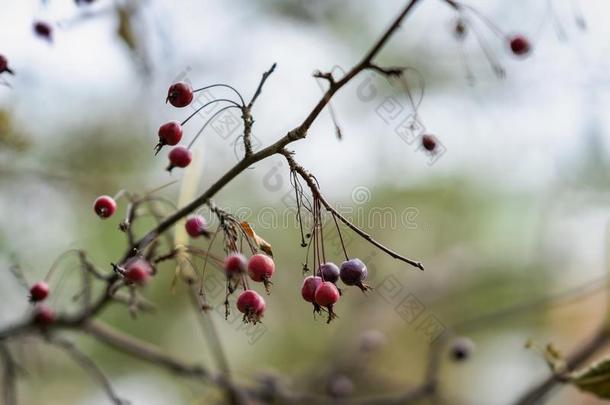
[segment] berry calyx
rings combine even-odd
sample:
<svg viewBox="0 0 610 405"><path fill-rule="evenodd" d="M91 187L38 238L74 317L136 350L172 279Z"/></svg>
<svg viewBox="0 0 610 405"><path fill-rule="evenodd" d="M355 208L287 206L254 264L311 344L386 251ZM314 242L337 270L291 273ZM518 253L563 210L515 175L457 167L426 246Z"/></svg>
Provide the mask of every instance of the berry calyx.
<svg viewBox="0 0 610 405"><path fill-rule="evenodd" d="M531 45L528 39L521 35L516 35L509 38L509 42L510 48L513 54L517 56L525 56L529 54L531 50Z"/></svg>
<svg viewBox="0 0 610 405"><path fill-rule="evenodd" d="M36 310L34 317L34 322L43 328L48 326L54 323L56 316L55 311L49 307L45 305L39 305Z"/></svg>
<svg viewBox="0 0 610 405"><path fill-rule="evenodd" d="M269 291L269 285L271 284L270 280L275 270L275 264L272 258L264 254L256 254L251 256L248 262L248 273L250 277L253 281L259 282L263 282L268 293Z"/></svg>
<svg viewBox="0 0 610 405"><path fill-rule="evenodd" d="M192 88L188 83L184 82L177 82L179 83L172 84L169 88L167 97L166 102L168 102L174 106L180 108L188 106L192 102L193 98L193 92Z"/></svg>
<svg viewBox="0 0 610 405"><path fill-rule="evenodd" d="M237 307L240 312L244 314L243 318L244 322L256 324L262 318L266 305L263 297L253 290L244 290L239 296L237 300Z"/></svg>
<svg viewBox="0 0 610 405"><path fill-rule="evenodd" d="M40 21L36 21L33 26L33 27L35 34L44 39L50 42L52 41L52 34L53 30L50 24L46 22Z"/></svg>
<svg viewBox="0 0 610 405"><path fill-rule="evenodd" d="M146 260L139 258L129 261L125 267L124 277L128 282L140 285L144 285L149 280L153 273L153 270L151 266Z"/></svg>
<svg viewBox="0 0 610 405"><path fill-rule="evenodd" d="M365 264L359 259L355 258L356 259L351 259L342 263L340 267L340 277L343 282L344 283L349 286L358 286L363 292L371 288L362 282L368 277L368 271Z"/></svg>
<svg viewBox="0 0 610 405"><path fill-rule="evenodd" d="M340 271L339 267L335 264L331 262L323 263L319 268L317 275L321 277L325 281L329 281L335 284L338 280L340 275Z"/></svg>
<svg viewBox="0 0 610 405"><path fill-rule="evenodd" d="M155 155L159 152L163 146L168 145L173 146L179 143L181 139L183 134L182 127L180 123L176 121L170 121L160 126L158 131L159 143L155 147Z"/></svg>
<svg viewBox="0 0 610 405"><path fill-rule="evenodd" d="M105 219L111 217L116 211L117 205L115 201L111 196L104 195L97 198L94 203L94 211L100 218Z"/></svg>
<svg viewBox="0 0 610 405"><path fill-rule="evenodd" d="M206 221L204 217L200 215L195 215L188 218L185 224L186 231L191 237L196 238L203 235L204 236L209 237L209 232Z"/></svg>
<svg viewBox="0 0 610 405"><path fill-rule="evenodd" d="M437 142L436 138L432 135L428 134L426 134L422 136L421 141L422 147L426 150L430 152L434 152L437 146Z"/></svg>
<svg viewBox="0 0 610 405"><path fill-rule="evenodd" d="M166 170L171 172L171 170L175 167L185 168L191 163L192 159L192 152L184 146L178 145L171 150L168 156L170 163Z"/></svg>
<svg viewBox="0 0 610 405"><path fill-rule="evenodd" d="M8 64L8 60L5 56L0 54L0 74L6 72L10 74L14 74L14 72L9 68Z"/></svg>
<svg viewBox="0 0 610 405"><path fill-rule="evenodd" d="M248 263L246 257L239 253L232 253L225 258L224 263L224 268L227 275L231 276L235 275L244 274L247 270Z"/></svg>
<svg viewBox="0 0 610 405"><path fill-rule="evenodd" d="M333 310L333 306L339 299L340 295L336 285L328 281L323 281L325 282L320 283L316 289L314 297L315 301L318 305L326 307L328 311L328 318L327 323L330 323L336 316Z"/></svg>
<svg viewBox="0 0 610 405"><path fill-rule="evenodd" d="M474 343L468 338L462 337L455 339L452 343L450 353L453 360L458 362L466 360L471 356L473 351L475 347Z"/></svg>
<svg viewBox="0 0 610 405"><path fill-rule="evenodd" d="M30 289L30 302L39 302L45 300L49 294L49 287L47 283L43 281L39 281L33 285Z"/></svg>

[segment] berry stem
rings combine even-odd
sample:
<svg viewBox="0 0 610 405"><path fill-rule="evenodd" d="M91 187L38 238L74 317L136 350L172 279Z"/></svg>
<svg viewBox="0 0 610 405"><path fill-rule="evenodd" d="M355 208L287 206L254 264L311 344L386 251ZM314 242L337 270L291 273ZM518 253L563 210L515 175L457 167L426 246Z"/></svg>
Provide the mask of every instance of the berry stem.
<svg viewBox="0 0 610 405"><path fill-rule="evenodd" d="M245 106L245 103L243 98L239 92L233 87L227 84L221 84L216 84L210 85L197 89L193 90L193 94L194 93L206 90L211 88L218 87L223 87L231 89L239 98L241 103L241 107Z"/></svg>

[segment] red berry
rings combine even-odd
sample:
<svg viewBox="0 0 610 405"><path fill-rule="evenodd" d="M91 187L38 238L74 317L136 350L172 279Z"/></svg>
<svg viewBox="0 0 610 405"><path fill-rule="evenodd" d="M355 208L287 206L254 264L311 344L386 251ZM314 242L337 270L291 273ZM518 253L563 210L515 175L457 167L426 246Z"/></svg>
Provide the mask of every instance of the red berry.
<svg viewBox="0 0 610 405"><path fill-rule="evenodd" d="M228 275L234 275L245 273L247 269L247 260L242 254L238 253L232 253L225 258L224 263L224 269Z"/></svg>
<svg viewBox="0 0 610 405"><path fill-rule="evenodd" d="M315 293L317 288L323 281L321 277L315 276L309 276L304 279L301 290L301 294L304 300L311 303L315 303Z"/></svg>
<svg viewBox="0 0 610 405"><path fill-rule="evenodd" d="M525 37L521 35L515 35L509 39L511 51L518 56L525 56L531 52L531 46L529 40Z"/></svg>
<svg viewBox="0 0 610 405"><path fill-rule="evenodd" d="M41 305L37 307L34 317L34 320L39 326L44 327L51 325L55 321L56 317L54 310L49 307L45 305Z"/></svg>
<svg viewBox="0 0 610 405"><path fill-rule="evenodd" d="M185 168L191 163L192 159L192 152L184 146L179 145L173 148L170 152L168 156L170 161L170 164L166 170L170 171L175 167Z"/></svg>
<svg viewBox="0 0 610 405"><path fill-rule="evenodd" d="M426 134L422 136L421 140L423 148L430 152L433 152L436 148L437 144L437 140L434 136L429 134Z"/></svg>
<svg viewBox="0 0 610 405"><path fill-rule="evenodd" d="M183 131L180 123L176 121L171 121L162 125L161 125L158 131L159 142L155 148L157 153L164 145L174 146L179 143L182 137Z"/></svg>
<svg viewBox="0 0 610 405"><path fill-rule="evenodd" d="M258 282L264 282L269 280L272 276L275 270L275 266L274 262L272 258L264 254L256 254L251 256L248 262L248 272L251 279Z"/></svg>
<svg viewBox="0 0 610 405"><path fill-rule="evenodd" d="M326 307L328 311L328 318L327 323L330 323L336 316L333 310L334 304L339 300L340 294L337 288L333 282L325 281L320 283L316 289L314 298L317 305Z"/></svg>
<svg viewBox="0 0 610 405"><path fill-rule="evenodd" d="M43 281L39 281L33 285L30 289L30 300L33 302L37 302L42 301L48 297L49 291L49 287L47 283Z"/></svg>
<svg viewBox="0 0 610 405"><path fill-rule="evenodd" d="M247 322L257 323L263 315L266 305L263 297L259 295L256 291L252 290L244 290L239 296L237 300L237 306L238 310L244 314L244 321Z"/></svg>
<svg viewBox="0 0 610 405"><path fill-rule="evenodd" d="M328 307L333 305L338 301L340 296L339 292L337 288L333 283L329 282L323 282L318 285L315 291L315 302L322 306Z"/></svg>
<svg viewBox="0 0 610 405"><path fill-rule="evenodd" d="M53 30L50 24L46 22L40 21L36 21L38 22L35 22L33 27L35 34L41 37L46 40L51 41L52 39L52 32Z"/></svg>
<svg viewBox="0 0 610 405"><path fill-rule="evenodd" d="M100 218L105 219L111 217L116 211L117 205L114 199L109 196L105 195L97 198L94 203L94 211Z"/></svg>
<svg viewBox="0 0 610 405"><path fill-rule="evenodd" d="M184 107L189 105L193 99L193 91L191 87L188 83L183 82L179 82L174 84L169 87L168 93L166 101L176 107Z"/></svg>
<svg viewBox="0 0 610 405"><path fill-rule="evenodd" d="M5 56L0 54L0 74L4 72L6 72L12 74L13 74L13 71L9 68L8 64L8 60Z"/></svg>
<svg viewBox="0 0 610 405"><path fill-rule="evenodd" d="M132 283L141 285L145 284L152 275L153 271L151 266L146 260L139 258L129 261L125 267L125 274L124 272L125 279Z"/></svg>
<svg viewBox="0 0 610 405"><path fill-rule="evenodd" d="M207 224L204 217L200 215L195 215L188 218L185 224L185 228L187 232L191 237L196 238L202 235L206 236L210 233L207 228Z"/></svg>

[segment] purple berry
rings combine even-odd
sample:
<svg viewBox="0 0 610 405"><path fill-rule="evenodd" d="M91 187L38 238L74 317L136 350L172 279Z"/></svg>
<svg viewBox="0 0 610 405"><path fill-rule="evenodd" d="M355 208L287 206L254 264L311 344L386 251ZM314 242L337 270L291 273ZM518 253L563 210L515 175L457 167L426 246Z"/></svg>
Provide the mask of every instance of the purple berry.
<svg viewBox="0 0 610 405"><path fill-rule="evenodd" d="M349 286L358 286L362 291L366 291L369 287L362 283L368 277L368 272L365 264L359 259L355 258L356 259L351 259L342 263L340 267L340 277L343 282L344 283Z"/></svg>
<svg viewBox="0 0 610 405"><path fill-rule="evenodd" d="M340 275L340 271L339 267L335 264L331 262L323 263L319 268L317 275L323 279L323 281L328 281L334 283L338 281Z"/></svg>

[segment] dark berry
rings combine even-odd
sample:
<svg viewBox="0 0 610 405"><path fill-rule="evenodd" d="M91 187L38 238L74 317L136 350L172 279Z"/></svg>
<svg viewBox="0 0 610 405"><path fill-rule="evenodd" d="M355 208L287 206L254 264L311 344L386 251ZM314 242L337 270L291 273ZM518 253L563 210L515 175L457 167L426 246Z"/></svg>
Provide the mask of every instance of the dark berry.
<svg viewBox="0 0 610 405"><path fill-rule="evenodd" d="M149 279L152 275L153 271L151 266L146 260L139 258L133 259L125 265L125 269L124 276L126 280L132 283L140 285L144 285Z"/></svg>
<svg viewBox="0 0 610 405"><path fill-rule="evenodd" d="M323 281L329 281L335 283L339 280L340 271L339 267L335 264L331 262L323 263L319 268L317 275L322 277Z"/></svg>
<svg viewBox="0 0 610 405"><path fill-rule="evenodd" d="M366 291L369 287L362 283L368 277L368 271L365 264L359 259L355 258L356 259L351 259L342 263L340 267L340 277L343 282L344 283L349 286L358 286L362 291Z"/></svg>
<svg viewBox="0 0 610 405"><path fill-rule="evenodd" d="M48 41L52 41L52 34L53 30L50 24L46 22L40 21L38 21L34 23L33 27L35 34L44 39Z"/></svg>
<svg viewBox="0 0 610 405"><path fill-rule="evenodd" d="M196 238L203 235L207 237L209 234L207 224L204 217L200 215L195 215L188 218L185 224L185 228L187 232L191 237Z"/></svg>
<svg viewBox="0 0 610 405"><path fill-rule="evenodd" d="M11 74L15 74L14 73L9 67L8 64L8 60L5 56L0 54L0 74L6 72Z"/></svg>
<svg viewBox="0 0 610 405"><path fill-rule="evenodd" d="M105 195L97 198L94 203L94 211L100 218L105 219L111 217L116 211L117 205L114 199L109 196Z"/></svg>
<svg viewBox="0 0 610 405"><path fill-rule="evenodd" d="M428 134L426 134L421 137L422 146L424 149L430 152L434 152L437 146L437 142L436 138L432 135Z"/></svg>
<svg viewBox="0 0 610 405"><path fill-rule="evenodd" d="M183 133L182 128L180 123L176 121L171 121L162 125L161 125L158 132L159 142L155 148L157 154L161 148L166 145L174 146L180 142Z"/></svg>
<svg viewBox="0 0 610 405"><path fill-rule="evenodd" d="M525 56L531 52L531 46L529 40L525 37L521 35L516 35L509 38L510 47L513 54L519 56Z"/></svg>
<svg viewBox="0 0 610 405"><path fill-rule="evenodd" d="M193 98L193 91L191 87L188 83L183 82L179 82L174 84L169 87L168 93L166 101L176 107L183 107L188 106L192 102Z"/></svg>
<svg viewBox="0 0 610 405"><path fill-rule="evenodd" d="M256 254L251 256L248 262L248 273L251 279L258 282L263 282L271 278L275 270L275 265L273 260L271 257L264 254Z"/></svg>
<svg viewBox="0 0 610 405"><path fill-rule="evenodd" d="M55 321L56 317L54 310L49 307L45 305L39 305L36 309L35 313L34 318L35 323L42 327L50 326Z"/></svg>
<svg viewBox="0 0 610 405"><path fill-rule="evenodd" d="M244 321L247 322L257 323L263 315L266 305L263 297L259 295L256 291L252 290L244 290L239 296L237 300L237 307L240 312L244 314Z"/></svg>
<svg viewBox="0 0 610 405"><path fill-rule="evenodd" d="M191 163L192 159L192 152L184 146L179 145L174 147L170 152L168 156L170 163L166 170L171 171L175 167L185 168Z"/></svg>
<svg viewBox="0 0 610 405"><path fill-rule="evenodd" d="M30 289L30 302L37 302L42 301L46 299L49 293L49 287L47 283L43 281L41 281L34 284Z"/></svg>
<svg viewBox="0 0 610 405"><path fill-rule="evenodd" d="M352 394L354 390L354 385L352 381L347 377L343 375L339 375L332 378L329 383L327 388L330 395L335 398L341 398L346 397Z"/></svg>
<svg viewBox="0 0 610 405"><path fill-rule="evenodd" d="M333 310L334 304L338 301L340 296L339 291L335 285L336 284L326 281L321 283L320 283L316 289L314 297L316 303L321 306L326 307L328 311L328 318L327 323L330 323L336 316Z"/></svg>
<svg viewBox="0 0 610 405"><path fill-rule="evenodd" d="M317 288L323 281L321 277L315 276L309 276L304 279L301 290L301 294L304 300L311 303L315 303L315 293Z"/></svg>
<svg viewBox="0 0 610 405"><path fill-rule="evenodd" d="M232 253L225 258L224 262L224 266L225 272L229 275L236 275L245 273L247 269L247 260L242 254L238 253Z"/></svg>
<svg viewBox="0 0 610 405"><path fill-rule="evenodd" d="M468 359L474 350L474 343L468 338L463 337L455 339L452 343L450 353L453 360L458 361L462 361Z"/></svg>

